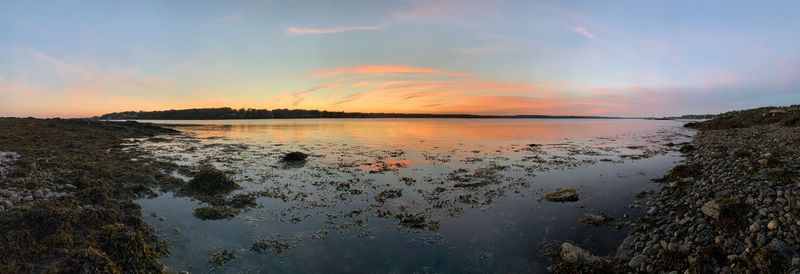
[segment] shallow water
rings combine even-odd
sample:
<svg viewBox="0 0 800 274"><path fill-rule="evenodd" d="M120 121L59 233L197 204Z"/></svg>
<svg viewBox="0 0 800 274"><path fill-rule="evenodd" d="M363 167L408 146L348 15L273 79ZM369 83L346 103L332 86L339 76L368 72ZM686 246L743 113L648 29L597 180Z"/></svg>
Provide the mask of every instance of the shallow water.
<svg viewBox="0 0 800 274"><path fill-rule="evenodd" d="M627 223L641 215L645 200L636 198L638 191L659 187L649 179L659 176L681 160L674 144L689 141L693 133L674 121L535 119L312 119L298 120L154 121L168 124L186 134L172 137L158 137L131 143L136 147L151 152L155 158L191 167L207 162L226 172L244 187L236 193L258 193L258 205L228 220L205 221L194 218L191 212L204 203L167 192L155 198L139 200L149 223L170 241L172 255L162 259L171 269L195 272L335 273L344 272L499 272L545 272L550 262L542 252L553 243L572 242L599 255L612 254L627 233ZM558 188L577 188L579 202L559 203L543 201L541 196ZM289 151L303 151L312 155L303 166L284 165L279 158ZM603 213L616 220L608 225L592 226L579 223L584 213ZM238 257L219 268L207 263L213 251L233 250ZM270 239L285 246L262 254L250 250L253 240ZM401 190L402 196L383 200L375 198L384 190Z"/></svg>

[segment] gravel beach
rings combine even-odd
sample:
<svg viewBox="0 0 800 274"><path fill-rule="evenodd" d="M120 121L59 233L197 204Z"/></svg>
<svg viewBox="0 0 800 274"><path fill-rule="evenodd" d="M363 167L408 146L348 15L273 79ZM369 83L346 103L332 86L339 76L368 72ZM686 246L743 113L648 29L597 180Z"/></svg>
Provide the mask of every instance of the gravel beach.
<svg viewBox="0 0 800 274"><path fill-rule="evenodd" d="M800 108L793 106L784 108L768 108L726 113L712 120L700 123L691 123L686 126L701 129L691 144L680 148L686 158L685 163L678 165L657 181L662 187L647 204L645 216L632 226L631 234L623 241L616 255L605 258L597 257L568 242L560 247L560 262L551 268L556 273L605 273L609 272L624 273L800 273L800 176L800 129L795 121Z"/></svg>

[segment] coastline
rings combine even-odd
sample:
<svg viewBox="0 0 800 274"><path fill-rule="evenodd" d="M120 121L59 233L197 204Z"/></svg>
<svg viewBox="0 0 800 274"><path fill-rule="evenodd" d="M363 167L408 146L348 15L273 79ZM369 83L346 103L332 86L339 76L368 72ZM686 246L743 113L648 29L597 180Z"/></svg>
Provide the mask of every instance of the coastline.
<svg viewBox="0 0 800 274"><path fill-rule="evenodd" d="M133 202L134 197L154 195L152 188L168 188L177 181L163 171L178 168L166 163L134 161L141 153L124 147L126 139L178 133L173 130L153 125L133 122L118 123L73 119L0 118L0 151L4 151L0 163L1 209L0 228L0 272L5 273L119 273L140 272L157 273L165 271L158 257L168 252L166 244L144 220L140 206Z"/></svg>
<svg viewBox="0 0 800 274"><path fill-rule="evenodd" d="M7 244L0 246L0 272L67 272L83 269L111 273L136 271L165 272L159 257L168 253L167 245L144 220L141 207L132 200L174 188L183 183L168 173L181 168L169 163L141 160L144 152L129 149L125 144L132 139L177 133L177 131L151 124L71 119L0 118L0 213L0 236ZM800 169L800 128L785 122L774 109L769 109L766 122L756 122L743 126L730 126L715 120L688 125L700 129L691 144L680 148L687 159L658 180L661 190L652 195L645 209L646 215L631 226L630 234L621 245L616 255L605 258L594 256L574 245L561 245L560 261L549 270L558 273L605 273L612 272L735 273L753 271L776 273L796 273L800 268L800 199L800 180L797 176Z"/></svg>
<svg viewBox="0 0 800 274"><path fill-rule="evenodd" d="M685 126L700 129L691 144L680 149L686 158L685 162L676 166L656 181L662 187L648 203L646 216L637 221L615 255L606 257L597 257L577 246L567 243L561 244L559 262L550 268L555 273L748 273L800 273L800 179L797 174L800 169L800 129L797 125L797 115L800 111L797 106L781 108L765 108L727 113L706 122L690 123Z"/></svg>

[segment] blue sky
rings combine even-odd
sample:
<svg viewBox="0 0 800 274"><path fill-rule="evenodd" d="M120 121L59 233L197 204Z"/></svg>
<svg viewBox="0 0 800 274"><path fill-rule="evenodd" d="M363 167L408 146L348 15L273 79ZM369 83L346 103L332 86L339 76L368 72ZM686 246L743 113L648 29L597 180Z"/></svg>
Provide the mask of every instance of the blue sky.
<svg viewBox="0 0 800 274"><path fill-rule="evenodd" d="M520 114L663 115L716 112L767 105L800 103L800 30L800 2L699 1L194 1L190 2L170 1L1 1L0 6L0 106L0 116L83 117L115 111L203 107L297 108L381 112Z"/></svg>

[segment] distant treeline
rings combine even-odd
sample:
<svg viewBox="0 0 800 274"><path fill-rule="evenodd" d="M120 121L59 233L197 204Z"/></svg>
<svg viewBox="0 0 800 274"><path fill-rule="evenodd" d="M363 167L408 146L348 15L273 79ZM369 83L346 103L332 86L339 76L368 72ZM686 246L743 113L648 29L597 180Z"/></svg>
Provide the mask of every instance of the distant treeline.
<svg viewBox="0 0 800 274"><path fill-rule="evenodd" d="M312 118L616 118L614 117L588 116L560 116L538 115L507 115L503 116L485 115L455 114L414 114L392 113L376 113L342 112L313 110L293 109L275 109L271 110L263 109L236 109L224 107L226 108L203 108L176 110L154 111L131 111L110 113L95 118L99 119L120 120L196 120L219 119L289 119Z"/></svg>

